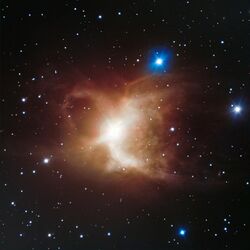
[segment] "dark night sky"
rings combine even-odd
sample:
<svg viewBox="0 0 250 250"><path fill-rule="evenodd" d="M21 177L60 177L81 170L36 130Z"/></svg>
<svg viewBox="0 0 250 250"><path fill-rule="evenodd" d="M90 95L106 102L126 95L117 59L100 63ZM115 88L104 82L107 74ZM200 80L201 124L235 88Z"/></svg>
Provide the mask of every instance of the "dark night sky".
<svg viewBox="0 0 250 250"><path fill-rule="evenodd" d="M166 250L170 249L201 250L248 250L250 230L250 139L249 120L250 110L250 2L242 0L170 1L166 0L116 1L14 1L1 1L1 5L0 150L0 249L7 250L51 249L64 250ZM141 115L139 125L128 125L125 130L126 139L119 138L119 143L107 141L97 146L92 142L99 138L101 119L114 111L120 113L121 120ZM133 154L144 161L143 167L123 165ZM117 146L123 148L127 141L125 160L120 155L116 160ZM128 107L129 112L121 112ZM111 162L115 162L110 170Z"/></svg>

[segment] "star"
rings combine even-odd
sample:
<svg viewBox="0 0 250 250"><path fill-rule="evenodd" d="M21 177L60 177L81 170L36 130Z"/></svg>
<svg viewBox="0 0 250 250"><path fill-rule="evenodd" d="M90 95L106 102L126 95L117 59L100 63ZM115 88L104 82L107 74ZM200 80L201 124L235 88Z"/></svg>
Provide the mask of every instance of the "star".
<svg viewBox="0 0 250 250"><path fill-rule="evenodd" d="M232 104L231 106L232 110L232 112L236 114L240 114L242 111L242 106L240 105L236 105Z"/></svg>
<svg viewBox="0 0 250 250"><path fill-rule="evenodd" d="M150 56L149 60L149 67L151 71L158 72L166 71L167 70L169 66L170 52L167 51L162 49L158 51L154 51Z"/></svg>
<svg viewBox="0 0 250 250"><path fill-rule="evenodd" d="M44 164L48 164L50 160L49 158L44 158L43 161Z"/></svg>
<svg viewBox="0 0 250 250"><path fill-rule="evenodd" d="M182 228L180 228L178 232L179 235L183 237L186 235L186 229Z"/></svg>
<svg viewBox="0 0 250 250"><path fill-rule="evenodd" d="M162 58L158 58L155 60L155 64L160 66L161 65L163 64L163 59Z"/></svg>
<svg viewBox="0 0 250 250"><path fill-rule="evenodd" d="M16 206L16 204L13 200L11 203L12 206Z"/></svg>
<svg viewBox="0 0 250 250"><path fill-rule="evenodd" d="M240 105L239 107L238 105L234 107L234 112L236 113L240 113L242 109Z"/></svg>
<svg viewBox="0 0 250 250"><path fill-rule="evenodd" d="M174 126L173 128L172 126L170 129L171 132L174 132L175 130Z"/></svg>

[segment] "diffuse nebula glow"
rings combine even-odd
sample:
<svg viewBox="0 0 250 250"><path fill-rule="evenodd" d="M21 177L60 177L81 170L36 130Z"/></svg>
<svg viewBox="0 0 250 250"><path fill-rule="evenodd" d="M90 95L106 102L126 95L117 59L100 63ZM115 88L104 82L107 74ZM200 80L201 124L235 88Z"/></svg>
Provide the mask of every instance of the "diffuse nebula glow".
<svg viewBox="0 0 250 250"><path fill-rule="evenodd" d="M107 173L116 172L123 172L127 173L133 171L155 177L165 177L168 166L168 161L174 158L174 149L170 148L169 144L173 138L169 138L169 131L165 128L172 126L168 120L171 116L171 111L174 105L174 100L182 98L181 94L177 99L178 93L177 89L171 90L166 82L151 76L148 76L126 85L116 91L108 88L84 87L78 85L69 93L67 93L62 110L63 115L68 118L66 123L68 132L64 131L64 134L70 134L68 154L77 159L77 164L100 170Z"/></svg>

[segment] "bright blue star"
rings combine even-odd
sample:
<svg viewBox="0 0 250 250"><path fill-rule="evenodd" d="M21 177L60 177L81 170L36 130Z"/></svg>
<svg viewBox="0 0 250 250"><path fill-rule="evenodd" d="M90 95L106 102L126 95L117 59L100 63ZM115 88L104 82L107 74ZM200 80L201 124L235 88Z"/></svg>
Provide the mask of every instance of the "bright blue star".
<svg viewBox="0 0 250 250"><path fill-rule="evenodd" d="M169 67L170 56L170 52L169 52L165 50L159 50L151 52L149 60L149 69L155 73L166 72Z"/></svg>
<svg viewBox="0 0 250 250"><path fill-rule="evenodd" d="M240 105L236 105L232 104L231 106L231 110L235 115L239 115L242 111L242 106Z"/></svg>
<svg viewBox="0 0 250 250"><path fill-rule="evenodd" d="M155 60L155 64L160 66L160 65L164 64L162 63L164 62L162 58L158 58Z"/></svg>
<svg viewBox="0 0 250 250"><path fill-rule="evenodd" d="M186 229L182 228L180 228L178 232L179 235L183 237L186 235Z"/></svg>

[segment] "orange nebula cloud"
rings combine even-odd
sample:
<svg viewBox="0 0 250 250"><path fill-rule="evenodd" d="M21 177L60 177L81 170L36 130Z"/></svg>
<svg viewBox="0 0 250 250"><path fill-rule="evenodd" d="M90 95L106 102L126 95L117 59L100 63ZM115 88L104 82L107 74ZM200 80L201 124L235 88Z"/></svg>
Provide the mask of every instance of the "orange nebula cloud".
<svg viewBox="0 0 250 250"><path fill-rule="evenodd" d="M64 134L68 134L68 155L82 167L106 173L124 173L137 172L147 175L151 177L164 178L168 170L168 163L175 157L174 150L170 145L172 139L169 135L169 129L172 125L170 120L173 107L177 101L183 99L182 94L178 92L175 87L174 91L168 87L169 84L154 77L149 76L115 89L107 87L97 88L96 86L88 87L82 85L78 85L66 95L62 109L63 116L67 118L64 130Z"/></svg>

